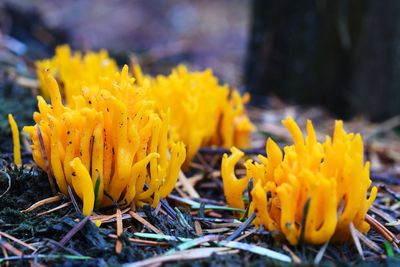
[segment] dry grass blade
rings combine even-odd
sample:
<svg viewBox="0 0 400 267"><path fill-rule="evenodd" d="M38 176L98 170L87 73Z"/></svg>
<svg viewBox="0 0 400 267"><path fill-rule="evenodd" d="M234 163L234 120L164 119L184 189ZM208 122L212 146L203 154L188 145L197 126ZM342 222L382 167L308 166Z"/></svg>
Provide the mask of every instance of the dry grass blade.
<svg viewBox="0 0 400 267"><path fill-rule="evenodd" d="M374 218L368 214L367 214L365 218L368 223L373 227L374 227L376 231L382 235L382 237L392 244L393 246L397 248L398 246L396 245L400 242L399 241L393 233L391 232L384 226L378 221Z"/></svg>
<svg viewBox="0 0 400 267"><path fill-rule="evenodd" d="M2 239L0 239L0 246L13 254L17 256L21 256L23 255L22 251L19 250L7 242Z"/></svg>
<svg viewBox="0 0 400 267"><path fill-rule="evenodd" d="M205 243L218 241L220 238L220 236L216 235L207 235L191 240L187 241L168 251L166 254L171 254L177 251L181 251L193 248L194 247L202 244Z"/></svg>
<svg viewBox="0 0 400 267"><path fill-rule="evenodd" d="M355 229L360 240L368 247L375 252L379 254L382 254L384 252L382 248L380 247L376 243L365 236L359 231L356 229Z"/></svg>
<svg viewBox="0 0 400 267"><path fill-rule="evenodd" d="M88 221L89 217L88 216L83 219L65 235L59 243L64 246L73 236L83 228L87 221Z"/></svg>
<svg viewBox="0 0 400 267"><path fill-rule="evenodd" d="M133 211L129 211L129 215L134 219L140 222L141 223L150 230L158 234L163 234L159 229L154 226L153 225L138 214Z"/></svg>
<svg viewBox="0 0 400 267"><path fill-rule="evenodd" d="M0 173L4 175L6 178L7 176L8 181L8 185L6 190L0 195L0 199L1 198L11 189L11 178L8 173L5 172L1 170L0 169Z"/></svg>
<svg viewBox="0 0 400 267"><path fill-rule="evenodd" d="M388 214L379 209L374 206L371 206L369 210L383 219L389 223L395 221L395 218L394 218Z"/></svg>
<svg viewBox="0 0 400 267"><path fill-rule="evenodd" d="M0 237L0 247L5 250L10 252L15 255L22 258L24 256L23 252L19 250L13 246L2 239ZM42 267L45 265L35 263L34 261L30 260L29 261L30 265L33 266L37 266Z"/></svg>
<svg viewBox="0 0 400 267"><path fill-rule="evenodd" d="M47 211L42 212L37 214L38 217L41 216L45 215L64 208L69 206L69 204L70 206L72 202L69 202L65 203L54 208Z"/></svg>
<svg viewBox="0 0 400 267"><path fill-rule="evenodd" d="M80 210L75 198L70 185L68 185L67 188L69 196L77 213L80 214L82 214L81 210Z"/></svg>
<svg viewBox="0 0 400 267"><path fill-rule="evenodd" d="M320 249L317 254L314 260L314 264L317 265L319 264L323 257L327 248L328 248L329 244L329 240L330 241L329 239Z"/></svg>
<svg viewBox="0 0 400 267"><path fill-rule="evenodd" d="M114 222L117 214L115 213L116 214L106 215L94 215L90 216L90 218L93 222L96 221L100 221L101 223L105 223ZM123 220L129 218L131 218L132 217L128 215L124 216L127 211L128 212L131 208L129 207L121 211L122 215L123 213Z"/></svg>
<svg viewBox="0 0 400 267"><path fill-rule="evenodd" d="M362 259L365 260L364 255L364 253L359 239L355 228L353 223L351 222L349 225L349 229L353 240L357 250Z"/></svg>
<svg viewBox="0 0 400 267"><path fill-rule="evenodd" d="M251 244L244 243L232 241L219 241L218 244L226 247L233 248L250 252L256 254L264 256L281 261L286 262L292 262L291 258L290 257L286 255L267 248Z"/></svg>
<svg viewBox="0 0 400 267"><path fill-rule="evenodd" d="M180 171L179 174L179 180L183 187L192 199L193 198L200 198L200 196L194 188L190 181L188 179L182 171Z"/></svg>
<svg viewBox="0 0 400 267"><path fill-rule="evenodd" d="M7 250L3 247L1 247L1 250L4 257L7 258L9 256ZM6 266L8 267L9 266L7 261ZM1 235L0 237L0 241L2 239Z"/></svg>
<svg viewBox="0 0 400 267"><path fill-rule="evenodd" d="M391 118L378 125L375 129L365 135L365 140L367 141L378 134L387 132L399 126L400 126L400 115L398 115L396 116Z"/></svg>
<svg viewBox="0 0 400 267"><path fill-rule="evenodd" d="M169 246L170 244L166 242L162 242L147 240L140 239L134 238L128 238L129 241L133 243L143 244L145 245L162 246ZM118 236L114 234L110 234L107 236L113 239L118 239Z"/></svg>
<svg viewBox="0 0 400 267"><path fill-rule="evenodd" d="M293 263L297 264L301 264L302 262L301 258L296 255L287 245L283 244L282 249L289 254L293 262Z"/></svg>
<svg viewBox="0 0 400 267"><path fill-rule="evenodd" d="M203 234L203 230L199 221L195 221L194 223L195 229L196 234L200 236L204 235Z"/></svg>
<svg viewBox="0 0 400 267"><path fill-rule="evenodd" d="M39 201L30 206L30 207L26 209L21 211L23 213L33 211L35 209L44 205L56 202L61 200L64 198L60 195L58 195L56 196L50 197Z"/></svg>
<svg viewBox="0 0 400 267"><path fill-rule="evenodd" d="M123 267L138 267L153 266L160 265L166 262L186 260L190 260L206 258L210 257L212 254L216 253L227 252L231 250L228 248L221 248L218 247L214 248L200 248L183 251L176 252L172 254L168 255L163 255L155 257L141 261L133 263L124 264Z"/></svg>
<svg viewBox="0 0 400 267"><path fill-rule="evenodd" d="M18 239L6 233L0 231L0 236L1 236L10 240L14 241L16 243L20 244L20 245L25 247L33 251L36 251L36 248L33 246L24 242L24 241Z"/></svg>
<svg viewBox="0 0 400 267"><path fill-rule="evenodd" d="M239 242L241 240L249 236L257 231L257 229L255 228L251 230L235 239L233 241Z"/></svg>
<svg viewBox="0 0 400 267"><path fill-rule="evenodd" d="M255 218L256 217L256 213L252 213L249 218L245 219L247 220L241 224L241 226L236 229L226 240L227 241L232 241L238 237L241 233L242 232L250 225Z"/></svg>
<svg viewBox="0 0 400 267"><path fill-rule="evenodd" d="M116 243L115 250L117 254L120 254L122 250L122 243L121 239L120 239L123 232L122 214L120 209L118 208L116 212L116 229L117 237Z"/></svg>

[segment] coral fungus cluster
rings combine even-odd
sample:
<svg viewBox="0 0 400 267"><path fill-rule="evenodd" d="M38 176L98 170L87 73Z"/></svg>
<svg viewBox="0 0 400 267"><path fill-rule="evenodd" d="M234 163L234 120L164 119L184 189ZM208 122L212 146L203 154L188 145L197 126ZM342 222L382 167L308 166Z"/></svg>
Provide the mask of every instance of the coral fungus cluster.
<svg viewBox="0 0 400 267"><path fill-rule="evenodd" d="M267 157L258 155L259 162L254 162L250 159L244 163L247 173L245 178L239 179L234 175L234 166L245 154L239 150L233 147L231 156L224 155L221 169L227 202L233 207L244 208L242 195L247 187L250 176L254 181L254 186L251 192L250 212L255 211L257 215L256 224L263 224L269 231L281 231L290 243L296 245L302 237L306 243L321 244L331 239L338 241L343 241L349 238L349 227L351 223L358 231L365 232L369 231L369 225L365 220L366 213L377 195L377 187L372 187L369 198L367 194L371 183L369 172L369 163L363 164L363 143L360 134L348 134L344 131L342 121L336 121L333 138L327 137L325 143L318 143L311 121L307 121L307 135L305 139L300 129L293 119L289 117L282 122L290 132L294 141L294 145L286 146L283 153L272 139L268 139L266 146Z"/></svg>
<svg viewBox="0 0 400 267"><path fill-rule="evenodd" d="M81 94L81 89L82 85L91 86L99 85L101 81L102 77L113 77L115 73L119 71L119 69L115 61L109 57L108 53L104 50L97 52L88 52L83 55L79 52L73 53L68 45L63 45L57 47L53 58L40 60L35 62L38 77L40 85L40 93L47 99L50 97L49 92L49 85L44 77L43 70L49 70L51 74L59 80L61 87L64 99L67 104L73 103L72 96Z"/></svg>
<svg viewBox="0 0 400 267"><path fill-rule="evenodd" d="M160 75L156 77L144 75L138 65L133 65L133 76L136 80L135 86L143 88L147 98L155 102L155 107L158 113L170 111L171 139L183 141L187 147L186 166L190 162L201 146L215 145L229 148L234 145L240 148L245 148L249 146L250 135L255 129L246 114L244 105L249 99L248 95L241 97L237 90L230 90L227 85L220 85L218 80L209 69L204 71L191 72L183 65L176 67L169 76ZM68 46L61 46L56 49L55 57L37 62L38 74L42 90L42 95L48 95L48 86L40 70L48 68L53 75L61 82L65 102L70 106L73 101L73 96L81 94L81 85L91 86L96 85L101 87L102 77L110 77L119 70L114 61L110 59L104 50L98 53L90 52L84 55L77 53L72 53Z"/></svg>
<svg viewBox="0 0 400 267"><path fill-rule="evenodd" d="M144 89L135 86L133 80L128 73L128 68L124 67L121 72L99 77L96 82L81 83L79 93L70 96L68 106L64 106L57 82L48 71L40 72L41 81L50 94L51 104L46 103L43 97L38 97L39 112L34 113L35 126L23 127L29 134L32 141L32 153L35 161L42 169L50 171L55 178L60 191L66 194L69 185L83 202L83 212L86 216L95 208L107 206L116 201L122 206L147 203L155 205L172 190L177 180L179 170L185 159L185 148L182 142L168 141L169 121L169 113L155 113L154 102L148 100ZM69 83L63 78L64 85Z"/></svg>
<svg viewBox="0 0 400 267"><path fill-rule="evenodd" d="M245 148L249 147L250 135L255 128L245 113L244 105L249 99L249 95L241 96L237 90L230 91L227 85L219 85L218 79L213 74L211 70L189 72L183 64L174 69L171 74L167 76L160 75L155 78L142 74L140 67L137 64L134 68L134 73L139 85L146 86L149 90L150 97L155 100L160 110L170 109L171 113L171 122L174 132L187 146L187 163L190 162L201 146L220 146L228 148L234 145L241 148Z"/></svg>

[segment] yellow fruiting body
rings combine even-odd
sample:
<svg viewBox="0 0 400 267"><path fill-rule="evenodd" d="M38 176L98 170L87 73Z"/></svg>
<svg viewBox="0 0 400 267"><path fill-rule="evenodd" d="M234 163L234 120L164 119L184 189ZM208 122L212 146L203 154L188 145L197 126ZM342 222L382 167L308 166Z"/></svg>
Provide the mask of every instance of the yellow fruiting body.
<svg viewBox="0 0 400 267"><path fill-rule="evenodd" d="M81 93L81 85L91 86L100 84L103 77L112 77L119 69L115 61L109 57L107 52L104 50L97 52L88 52L83 55L79 52L73 53L68 45L63 45L56 48L54 57L50 59L46 59L35 62L40 85L40 92L43 97L48 98L50 89L48 88L49 84L45 80L42 70L49 69L51 74L59 79L62 85L62 89L66 103L73 103L72 97Z"/></svg>
<svg viewBox="0 0 400 267"><path fill-rule="evenodd" d="M145 93L148 99L154 101L155 107L159 114L170 112L169 125L171 132L169 140L182 140L187 148L186 167L188 165L201 146L222 146L228 148L234 145L239 148L246 148L250 146L250 137L255 128L246 114L244 106L249 100L249 95L240 96L238 90L230 90L227 85L221 85L210 69L204 71L190 72L183 64L172 70L171 74L166 76L162 75L155 77L143 74L139 65L133 64L133 76L136 80L136 87L146 88ZM50 97L51 83L47 82L41 70L48 69L62 84L62 95L67 106L80 105L79 100L76 104L73 99L75 95L80 95L82 86L92 87L97 86L102 87L110 82L104 77L111 77L119 70L116 64L105 51L96 52L89 52L83 55L79 53L72 53L68 45L57 47L54 58L36 62L41 89L41 94L46 98Z"/></svg>
<svg viewBox="0 0 400 267"><path fill-rule="evenodd" d="M266 146L266 152L268 157L258 156L260 163L246 161L247 174L243 181L247 181L251 176L254 180L254 187L251 192L252 200L250 204L250 212L256 211L257 216L255 224L263 224L269 231L281 231L289 242L294 245L298 243L302 232L304 233L304 241L313 244L322 244L331 239L338 241L345 241L350 237L349 226L351 222L360 231L366 233L369 229L369 225L365 220L366 213L376 197L377 188L373 185L367 198L367 194L372 182L369 173L369 163L364 164L363 157L363 142L360 134L345 133L342 121L336 121L333 138L327 137L324 143L318 143L311 120L307 122L307 135L305 139L299 127L291 117L281 121L291 134L294 141L294 145L286 146L283 154L278 146L272 139L268 139ZM242 195L246 186L237 186L231 181L234 174L234 165L244 154L233 147L231 156L224 155L221 172L223 177L225 194L229 205L240 208L244 206Z"/></svg>
<svg viewBox="0 0 400 267"><path fill-rule="evenodd" d="M19 130L17 124L12 115L13 114L9 114L8 117L9 122L12 134L13 142L13 148L14 162L17 166L21 166L22 165L20 147L20 143Z"/></svg>
<svg viewBox="0 0 400 267"><path fill-rule="evenodd" d="M83 214L88 215L95 208L109 206L115 201L124 207L133 203L147 203L154 206L158 204L159 200L171 192L176 182L180 168L185 159L185 146L180 142L171 141L167 143L169 113L159 115L154 108L155 104L146 97L146 89L134 85L134 80L129 74L128 68L126 65L120 73L102 77L100 84L82 85L80 93L73 95L68 106L63 105L57 82L48 71L42 70L41 76L50 96L51 104L47 104L41 96L38 97L39 112L34 114L35 126L24 127L25 131L29 133L32 143L32 151L34 159L41 168L45 167L44 156L40 147L40 138L42 138L47 156L48 164L61 192L67 195L67 187L71 187L83 202Z"/></svg>
<svg viewBox="0 0 400 267"><path fill-rule="evenodd" d="M250 135L256 129L250 121L245 111L244 104L248 103L249 97L248 93L242 98L237 90L230 90L228 85L220 85L218 80L213 74L211 69L189 72L185 65L180 65L172 70L171 74L167 76L160 75L154 78L143 74L139 66L135 64L134 69L134 76L138 80L138 84L149 88L150 98L154 99L159 110L170 110L171 114L171 124L175 133L177 138L182 140L187 146L187 154L186 165L190 162L201 146L220 146L228 148L234 145L240 148L246 148L250 146Z"/></svg>

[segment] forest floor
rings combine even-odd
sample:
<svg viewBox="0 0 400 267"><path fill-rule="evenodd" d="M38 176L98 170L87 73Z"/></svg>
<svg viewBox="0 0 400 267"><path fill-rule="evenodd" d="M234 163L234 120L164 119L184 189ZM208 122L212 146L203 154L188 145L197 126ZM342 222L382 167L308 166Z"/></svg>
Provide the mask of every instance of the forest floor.
<svg viewBox="0 0 400 267"><path fill-rule="evenodd" d="M35 165L27 149L28 141L22 138L24 166L18 167L12 163L12 140L7 120L7 114L12 112L20 126L32 124L32 115L36 107L37 84L31 59L26 56L26 51L11 39L1 38L0 49L0 266L30 265L37 266L51 265L70 266L112 266L132 263L136 266L157 266L162 264L185 266L289 266L295 264L301 266L400 266L400 252L398 248L400 236L400 140L400 116L381 123L371 123L360 116L344 123L349 131L360 132L364 137L365 156L371 163L371 178L379 190L378 196L368 214L373 225L367 234L355 233L350 241L344 244L327 243L321 247L303 244L291 246L280 235L252 225L252 214L240 219L226 206L219 169L222 154L228 150L215 148L203 148L197 155L189 171L182 175L174 191L156 208L145 207L133 211L116 207L114 210L83 217L75 198L52 194L46 174ZM332 133L334 119L319 108L306 108L288 105L271 96L268 107L249 107L249 115L257 126L257 132L253 137L252 148L246 152L251 155L264 154L265 140L271 136L282 145L290 143L290 137L280 121L290 114L303 127L307 119L313 120L318 135L322 141L324 135ZM29 41L29 50L41 55L48 53L50 49L46 46L41 50ZM101 228L94 225L94 219L102 222ZM128 56L121 55L122 60Z"/></svg>
<svg viewBox="0 0 400 267"><path fill-rule="evenodd" d="M400 137L398 129L400 119L396 117L379 124L373 124L360 118L344 123L349 130L363 133L367 159L371 161L372 179L379 191L377 199L368 213L374 220L375 224L367 234L357 233L347 244L328 243L322 247L303 244L291 246L278 234L254 227L250 222L255 218L249 215L241 220L226 206L219 172L221 155L228 150L215 148L203 148L197 155L189 171L182 176L175 190L156 208L145 207L135 211L115 209L104 214L99 213L86 218L81 215L79 205L71 198L60 195L52 195L46 173L37 168L28 151L23 153L23 167L16 167L12 162L12 140L6 117L7 113L13 113L21 125L30 124L35 105L34 77L16 72L17 65L9 64L1 73L0 117L1 154L0 169L0 243L1 250L0 265L58 265L103 266L134 262L139 266L151 266L163 263L188 266L200 266L204 265L227 266L256 265L287 266L285 259L300 265L341 266L398 266L400 262L398 246L399 242L400 224L396 219L400 217ZM286 105L271 97L269 108L249 107L249 113L258 130L253 139L253 149L247 150L248 154L264 154L265 138L271 136L283 145L291 140L280 121L288 115L294 116L300 125L305 125L306 119L313 119L319 137L332 132L333 119L319 109L311 108L307 109ZM95 227L94 220L102 221L101 228ZM23 147L27 146L27 140L23 139Z"/></svg>

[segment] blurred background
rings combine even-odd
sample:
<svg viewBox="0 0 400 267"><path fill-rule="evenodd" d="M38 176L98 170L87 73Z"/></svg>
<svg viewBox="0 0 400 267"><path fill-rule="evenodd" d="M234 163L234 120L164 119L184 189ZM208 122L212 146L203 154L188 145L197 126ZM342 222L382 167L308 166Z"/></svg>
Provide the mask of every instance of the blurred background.
<svg viewBox="0 0 400 267"><path fill-rule="evenodd" d="M339 1L313 0L296 1L284 0L279 1L265 0L206 0L200 1L166 0L128 1L120 0L78 1L68 0L54 1L2 0L0 7L1 46L7 47L17 54L23 54L33 59L51 56L57 44L68 43L78 50L94 50L105 48L121 63L128 63L130 54L135 54L145 70L151 73L164 73L177 64L185 61L193 69L213 68L214 72L222 81L252 93L252 104L260 106L271 106L273 101L280 99L288 103L321 107L337 117L350 118L359 115L378 122L400 114L400 1L383 2L370 0Z"/></svg>

